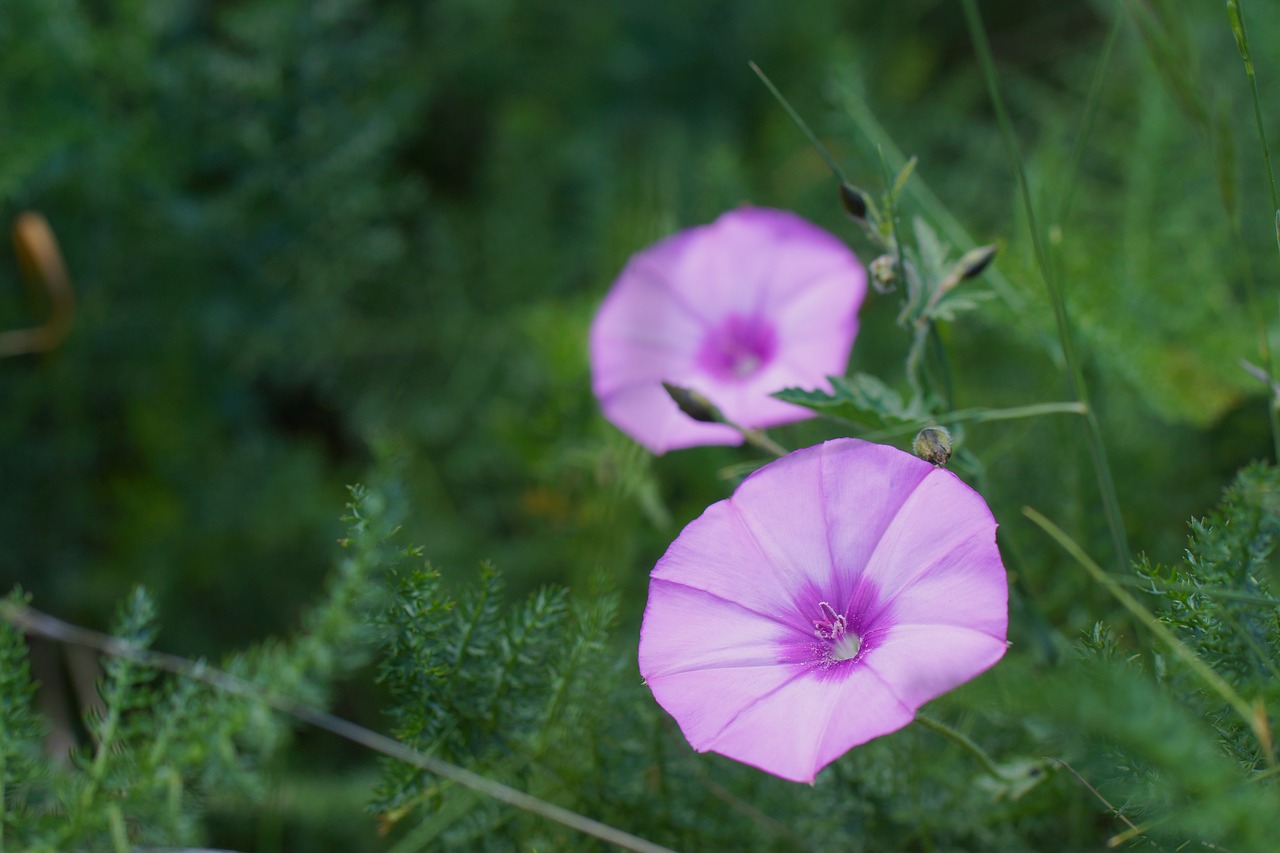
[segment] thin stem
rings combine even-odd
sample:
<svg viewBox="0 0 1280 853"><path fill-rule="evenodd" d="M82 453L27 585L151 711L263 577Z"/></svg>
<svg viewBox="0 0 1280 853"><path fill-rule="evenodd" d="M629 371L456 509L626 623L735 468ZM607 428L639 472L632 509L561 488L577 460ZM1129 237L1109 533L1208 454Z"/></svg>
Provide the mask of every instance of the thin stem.
<svg viewBox="0 0 1280 853"><path fill-rule="evenodd" d="M1244 63L1250 86L1256 125L1263 156L1273 210L1280 212L1280 204L1278 200L1276 183L1260 105L1260 101L1255 71L1251 56L1245 24L1243 10L1238 0L1228 0L1226 5L1229 18L1238 49Z"/></svg>
<svg viewBox="0 0 1280 853"><path fill-rule="evenodd" d="M390 738L284 696L272 693L260 686L204 664L166 653L148 650L122 640L68 623L15 602L1 602L0 616L28 634L83 647L198 681L224 692L258 702L351 742L400 761L484 795L628 850L644 853L673 853L669 849L548 802L427 754L416 751Z"/></svg>
<svg viewBox="0 0 1280 853"><path fill-rule="evenodd" d="M970 423L981 423L1037 417L1055 414L1068 414L1085 415L1087 410L1082 403L1075 401L1069 402L1054 402L999 409L985 408L974 408L954 411L867 433L860 436L866 440L874 440L912 433L933 423L949 424Z"/></svg>
<svg viewBox="0 0 1280 853"><path fill-rule="evenodd" d="M1132 835L1140 834L1139 828L1133 824L1131 820L1117 808L1096 788L1090 783L1066 761L1058 758L1052 758L1051 760L1067 770L1089 791L1116 817L1128 826Z"/></svg>
<svg viewBox="0 0 1280 853"><path fill-rule="evenodd" d="M1249 45L1243 10L1238 0L1228 0L1226 5L1229 19L1249 82L1256 126L1267 178L1272 208L1277 218L1278 251L1280 249L1280 202L1277 198L1277 187L1262 115L1256 75ZM1253 314L1259 339L1259 356L1274 375L1276 368L1273 359L1265 317L1263 313L1252 271L1247 255L1242 252L1245 261L1245 278L1246 296L1251 314ZM1277 407L1277 400L1273 398L1269 407L1269 415L1276 458L1280 462L1280 411ZM1231 220L1233 234L1242 249L1244 242L1238 210L1228 211Z"/></svg>
<svg viewBox="0 0 1280 853"><path fill-rule="evenodd" d="M799 114L769 78L754 61L749 61L749 66L801 130L808 140L817 150L833 173L843 184L848 182L843 172L834 158Z"/></svg>
<svg viewBox="0 0 1280 853"><path fill-rule="evenodd" d="M983 766L987 772L1000 779L1006 779L1007 775L991 758L987 753L972 740L959 731L917 711L914 721L926 728L950 739L972 754Z"/></svg>
<svg viewBox="0 0 1280 853"><path fill-rule="evenodd" d="M1100 584L1168 647L1173 654L1180 659L1214 692L1232 707L1257 737L1270 764L1276 763L1272 748L1272 737L1264 709L1259 705L1251 705L1228 683L1173 634L1171 630L1127 592L1086 554L1080 546L1050 520L1030 507L1024 507L1022 513L1052 538Z"/></svg>
<svg viewBox="0 0 1280 853"><path fill-rule="evenodd" d="M1041 230L1038 224L1027 178L1013 126L999 89L994 61L976 0L964 0L965 15L984 75L1010 161L1014 169L1037 260L1053 307L1057 329L1074 395L1085 407L1086 437L1119 570L1124 571L1131 565L1126 532L1096 413L1090 403L1082 365L1076 352L1065 302L1056 280Z"/></svg>
<svg viewBox="0 0 1280 853"><path fill-rule="evenodd" d="M787 455L790 451L772 439L762 430L744 428L730 421L725 422L739 431L743 436L746 442L768 453L780 458Z"/></svg>
<svg viewBox="0 0 1280 853"><path fill-rule="evenodd" d="M1252 267L1246 247L1239 210L1230 210L1228 214L1232 235L1237 245L1243 266L1246 303L1254 321L1259 357L1262 362L1267 365L1267 370L1263 372L1266 382L1277 370L1267 328L1267 324ZM1268 410L1273 442L1273 452L1277 461L1280 461L1280 399L1275 388L1272 384L1272 392Z"/></svg>
<svg viewBox="0 0 1280 853"><path fill-rule="evenodd" d="M1069 215L1085 152L1088 148L1087 142L1100 109L1102 88L1124 19L1121 9L1117 8L1093 77L1087 98L1079 133L1075 138L1064 183L1064 190L1057 209L1057 220L1060 224Z"/></svg>

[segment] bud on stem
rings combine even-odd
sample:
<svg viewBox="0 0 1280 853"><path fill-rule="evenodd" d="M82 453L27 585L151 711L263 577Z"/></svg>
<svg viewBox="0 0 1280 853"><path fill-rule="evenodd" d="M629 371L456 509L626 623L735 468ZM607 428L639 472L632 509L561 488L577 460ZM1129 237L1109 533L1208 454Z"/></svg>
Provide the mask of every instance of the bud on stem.
<svg viewBox="0 0 1280 853"><path fill-rule="evenodd" d="M945 467L952 453L952 441L950 433L943 427L935 425L924 428L919 432L913 442L913 452L919 457L931 463L936 467Z"/></svg>
<svg viewBox="0 0 1280 853"><path fill-rule="evenodd" d="M708 423L725 423L725 418L719 409L704 396L696 391L663 381L663 387L682 412L697 421Z"/></svg>

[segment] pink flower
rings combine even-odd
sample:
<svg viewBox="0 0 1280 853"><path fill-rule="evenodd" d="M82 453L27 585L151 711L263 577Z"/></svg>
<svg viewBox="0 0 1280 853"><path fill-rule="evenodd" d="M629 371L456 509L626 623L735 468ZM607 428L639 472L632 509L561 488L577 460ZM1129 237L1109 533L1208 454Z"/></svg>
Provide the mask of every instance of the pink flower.
<svg viewBox="0 0 1280 853"><path fill-rule="evenodd" d="M742 443L739 432L723 424L698 422L681 413L660 385L664 381L701 392L731 420L747 428L765 428L812 416L808 410L773 399L769 395L788 386L818 387L832 374L844 375L857 327L857 312L866 292L866 273L850 250L833 236L790 212L748 206L724 214L711 224L689 229L665 239L633 256L614 284L591 325L590 340L593 388L609 420L655 453L697 445Z"/></svg>
<svg viewBox="0 0 1280 853"><path fill-rule="evenodd" d="M819 770L851 748L909 724L919 706L983 672L1004 656L1007 625L1007 579L995 541L996 522L981 497L953 474L893 448L850 439L839 439L793 453L756 471L728 499L714 504L686 527L653 569L639 645L639 668L659 704L672 714L695 750L716 752L792 781L812 782Z"/></svg>

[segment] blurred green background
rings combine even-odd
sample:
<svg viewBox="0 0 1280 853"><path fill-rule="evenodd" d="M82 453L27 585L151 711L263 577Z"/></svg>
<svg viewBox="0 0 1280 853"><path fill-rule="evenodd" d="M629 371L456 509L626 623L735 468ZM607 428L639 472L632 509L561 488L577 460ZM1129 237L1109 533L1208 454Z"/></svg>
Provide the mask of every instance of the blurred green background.
<svg viewBox="0 0 1280 853"><path fill-rule="evenodd" d="M683 524L732 487L722 470L756 458L749 449L698 449L651 460L602 420L590 394L585 339L592 312L629 253L743 202L793 209L846 238L867 262L871 249L840 211L827 167L746 65L757 61L811 123L858 185L879 192L889 145L920 158L912 192L932 191L976 242L998 242L1007 296L944 336L951 349L958 407L1019 405L1070 398L1015 184L957 2L568 2L336 0L6 0L0 7L0 223L39 209L55 229L76 285L75 328L56 352L0 359L0 583L33 591L36 606L97 627L135 583L156 592L164 625L161 648L212 656L292 627L330 568L348 482L399 480L408 498L404 537L456 578L492 558L518 593L548 581L577 584L602 569L624 590L622 644L633 644L649 568ZM1238 366L1259 359L1245 282L1256 278L1269 324L1276 318L1274 233L1243 69L1222 9L1185 0L1122 3L992 0L981 5L1100 414L1134 549L1168 561L1180 553L1189 516L1205 512L1241 464L1271 454L1264 389ZM1043 620L1072 637L1111 606L1018 512L1033 504L1105 559L1109 543L1079 422L1061 417L969 428L979 485L1000 519L1006 554ZM868 302L852 365L903 388L896 295ZM0 252L0 329L36 324L46 308L23 288L13 252ZM1250 20L1265 95L1280 76L1280 20ZM789 447L837 434L839 428L814 422L778 432ZM1116 16L1119 27L1093 115L1087 98ZM917 193L905 213L940 220Z"/></svg>

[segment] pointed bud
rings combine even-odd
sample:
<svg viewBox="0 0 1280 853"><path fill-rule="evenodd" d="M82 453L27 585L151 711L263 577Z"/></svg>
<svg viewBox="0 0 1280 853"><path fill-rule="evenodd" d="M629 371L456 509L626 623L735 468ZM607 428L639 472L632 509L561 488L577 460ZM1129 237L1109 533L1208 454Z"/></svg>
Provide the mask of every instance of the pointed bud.
<svg viewBox="0 0 1280 853"><path fill-rule="evenodd" d="M958 268L961 279L970 279L975 278L981 274L994 258L998 250L997 245L987 245L970 250L963 255L958 263Z"/></svg>
<svg viewBox="0 0 1280 853"><path fill-rule="evenodd" d="M839 189L841 204L847 215L856 221L865 221L868 213L868 206L865 196L861 190L846 182L841 182Z"/></svg>
<svg viewBox="0 0 1280 853"><path fill-rule="evenodd" d="M919 457L931 463L936 467L945 467L952 453L952 440L949 432L943 427L935 425L924 428L918 433L913 443L913 452Z"/></svg>
<svg viewBox="0 0 1280 853"><path fill-rule="evenodd" d="M663 387L682 412L697 421L711 423L721 423L725 420L719 409L704 396L696 391L663 381Z"/></svg>

